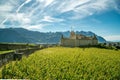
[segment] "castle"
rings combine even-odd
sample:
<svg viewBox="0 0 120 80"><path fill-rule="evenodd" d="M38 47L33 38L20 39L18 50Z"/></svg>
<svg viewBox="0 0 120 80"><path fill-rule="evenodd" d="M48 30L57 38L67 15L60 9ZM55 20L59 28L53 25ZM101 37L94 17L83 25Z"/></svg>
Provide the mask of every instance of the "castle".
<svg viewBox="0 0 120 80"><path fill-rule="evenodd" d="M64 37L62 34L61 41L61 46L72 47L86 46L93 46L98 44L98 40L95 35L90 37L84 36L86 35L78 34L77 34L73 31L71 31L70 36L69 38L64 38Z"/></svg>

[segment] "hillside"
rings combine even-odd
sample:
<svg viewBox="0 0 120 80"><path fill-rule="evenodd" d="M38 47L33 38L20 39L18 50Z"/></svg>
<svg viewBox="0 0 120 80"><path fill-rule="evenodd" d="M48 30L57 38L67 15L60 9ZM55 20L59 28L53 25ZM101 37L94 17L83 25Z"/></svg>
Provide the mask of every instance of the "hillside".
<svg viewBox="0 0 120 80"><path fill-rule="evenodd" d="M69 48L59 47L55 47L53 48L49 48L37 51L33 54L31 55L27 58L24 57L21 61L12 62L2 69L2 78L6 79L27 79L38 80L36 79L43 80L82 80L119 80L120 78L120 51L110 50L106 49L92 48Z"/></svg>
<svg viewBox="0 0 120 80"><path fill-rule="evenodd" d="M69 37L70 33L70 31L62 32L48 32L46 33L34 31L30 31L26 29L20 28L7 28L3 29L0 29L0 42L10 42L25 43L59 43L60 41L60 40L62 33L65 37ZM93 36L94 34L96 35L99 42L104 42L106 41L103 37L99 36L92 32L88 31L89 32L82 31L77 31L76 33L78 34L82 34L88 36Z"/></svg>
<svg viewBox="0 0 120 80"><path fill-rule="evenodd" d="M25 43L30 41L23 35L14 30L10 29L0 29L0 42L16 42Z"/></svg>

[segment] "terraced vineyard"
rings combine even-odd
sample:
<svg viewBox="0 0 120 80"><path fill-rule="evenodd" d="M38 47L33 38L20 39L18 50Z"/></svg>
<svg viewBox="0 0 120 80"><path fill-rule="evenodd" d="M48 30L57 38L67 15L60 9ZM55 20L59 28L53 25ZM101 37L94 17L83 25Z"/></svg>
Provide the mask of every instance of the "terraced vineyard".
<svg viewBox="0 0 120 80"><path fill-rule="evenodd" d="M35 79L44 80L57 80L57 79L61 80L65 79L66 80L78 80L82 79L89 80L89 79L96 80L102 80L104 79L113 80L117 79L116 80L120 79L120 51L118 50L119 51L105 49L93 48L71 48L57 47L53 47L55 48L50 48L37 51L33 54L31 55L27 58L24 57L21 61L12 62L7 65L1 69L1 78L7 78L28 79L37 80Z"/></svg>

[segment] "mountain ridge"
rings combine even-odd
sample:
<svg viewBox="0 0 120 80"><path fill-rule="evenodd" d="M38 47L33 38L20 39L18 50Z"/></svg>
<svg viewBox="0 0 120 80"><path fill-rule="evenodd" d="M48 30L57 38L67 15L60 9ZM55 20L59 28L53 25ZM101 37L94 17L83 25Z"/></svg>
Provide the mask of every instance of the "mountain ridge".
<svg viewBox="0 0 120 80"><path fill-rule="evenodd" d="M32 31L22 28L3 28L5 29L0 29L0 42L9 42L24 43L59 43L60 41L61 36L63 33L64 37L69 37L70 35L70 31L60 32L46 32L46 33L44 32ZM87 31L76 31L76 34L82 34L86 36L91 36L96 35L97 38L99 43L102 43L107 41L103 38L104 37L99 36L94 33L90 31L86 32Z"/></svg>

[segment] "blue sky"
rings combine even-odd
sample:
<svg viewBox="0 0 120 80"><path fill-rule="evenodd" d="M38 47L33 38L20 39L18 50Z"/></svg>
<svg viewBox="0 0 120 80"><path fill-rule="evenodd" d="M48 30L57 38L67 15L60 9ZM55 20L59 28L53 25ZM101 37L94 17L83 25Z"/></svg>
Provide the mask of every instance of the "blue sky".
<svg viewBox="0 0 120 80"><path fill-rule="evenodd" d="M0 28L7 28L12 27L16 28L20 27L25 28L31 30L43 32L47 32L52 31L50 32L63 31L67 31L71 29L72 26L75 31L91 31L97 34L98 35L103 36L106 40L113 41L120 41L120 0L6 0L0 0Z"/></svg>

